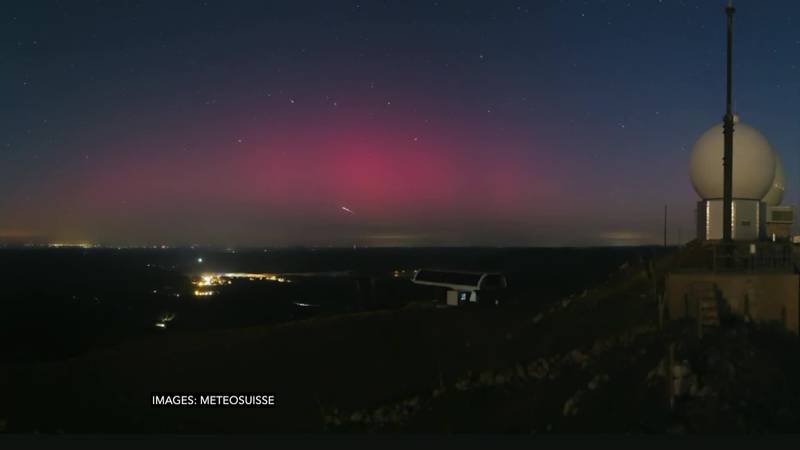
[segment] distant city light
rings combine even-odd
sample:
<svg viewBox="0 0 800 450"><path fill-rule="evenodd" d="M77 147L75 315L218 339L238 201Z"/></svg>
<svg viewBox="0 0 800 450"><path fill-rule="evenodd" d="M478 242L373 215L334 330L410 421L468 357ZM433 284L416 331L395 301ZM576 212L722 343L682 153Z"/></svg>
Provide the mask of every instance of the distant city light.
<svg viewBox="0 0 800 450"><path fill-rule="evenodd" d="M194 291L194 296L208 296L215 295L216 291L208 289L213 286L231 285L234 279L245 279L251 281L271 281L281 283L291 283L291 280L277 274L271 273L247 273L234 272L230 273L205 273L193 278L191 283L198 288Z"/></svg>
<svg viewBox="0 0 800 450"><path fill-rule="evenodd" d="M84 242L78 242L74 243L68 242L54 242L52 243L47 243L48 247L55 248L84 248L84 249L93 247L94 245L90 243Z"/></svg>

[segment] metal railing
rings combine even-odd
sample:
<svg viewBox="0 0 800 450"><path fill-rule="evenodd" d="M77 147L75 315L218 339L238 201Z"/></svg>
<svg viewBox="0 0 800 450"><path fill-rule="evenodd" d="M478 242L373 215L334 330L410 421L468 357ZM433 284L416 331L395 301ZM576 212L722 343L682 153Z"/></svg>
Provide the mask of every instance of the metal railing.
<svg viewBox="0 0 800 450"><path fill-rule="evenodd" d="M711 256L711 270L718 271L795 271L795 251L792 244L780 242L755 242L747 243L717 244L710 246Z"/></svg>

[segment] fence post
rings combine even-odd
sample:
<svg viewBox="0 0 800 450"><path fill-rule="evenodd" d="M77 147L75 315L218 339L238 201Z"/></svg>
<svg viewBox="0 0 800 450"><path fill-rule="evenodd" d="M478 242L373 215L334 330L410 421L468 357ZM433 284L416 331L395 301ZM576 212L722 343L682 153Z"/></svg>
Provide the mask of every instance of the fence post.
<svg viewBox="0 0 800 450"><path fill-rule="evenodd" d="M702 311L701 306L702 302L697 299L695 299L697 307L696 312L697 310L697 314L696 318L697 322L697 326L698 338L701 339L703 338L703 334L702 315L701 317Z"/></svg>
<svg viewBox="0 0 800 450"><path fill-rule="evenodd" d="M668 343L668 357L665 362L667 367L665 369L665 377L667 385L667 394L668 402L670 410L674 410L674 382L673 377L674 355L674 343Z"/></svg>

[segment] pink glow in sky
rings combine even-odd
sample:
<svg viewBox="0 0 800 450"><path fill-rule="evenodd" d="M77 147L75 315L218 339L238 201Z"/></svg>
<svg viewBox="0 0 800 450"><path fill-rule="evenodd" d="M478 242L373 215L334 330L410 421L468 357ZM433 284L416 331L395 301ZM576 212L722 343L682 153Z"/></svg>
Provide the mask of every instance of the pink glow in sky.
<svg viewBox="0 0 800 450"><path fill-rule="evenodd" d="M137 235L141 241L225 243L246 236L245 242L276 245L294 242L293 236L299 232L313 242L345 243L360 240L374 243L405 245L418 241L453 240L526 225L536 220L535 204L542 212L555 206L549 199L558 191L559 177L546 143L534 143L529 136L508 136L487 146L473 133L456 125L440 125L416 132L401 124L363 123L352 120L289 126L252 126L222 142L215 138L219 129L235 128L228 124L197 132L212 136L199 146L180 145L181 135L167 132L129 143L61 172L53 171L50 183L28 186L31 195L58 217L55 235L113 240L116 235ZM36 224L38 211L21 206L20 218ZM166 224L179 225L180 233L163 233ZM359 214L342 214L341 205L346 205Z"/></svg>

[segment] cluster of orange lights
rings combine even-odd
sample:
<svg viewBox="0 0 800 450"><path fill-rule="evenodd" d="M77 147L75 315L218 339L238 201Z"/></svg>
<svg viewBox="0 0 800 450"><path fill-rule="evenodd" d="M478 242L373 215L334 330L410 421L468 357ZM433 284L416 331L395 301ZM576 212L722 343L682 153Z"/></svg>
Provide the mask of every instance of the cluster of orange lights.
<svg viewBox="0 0 800 450"><path fill-rule="evenodd" d="M393 277L396 278L409 278L413 276L415 271L411 269L398 269L393 271Z"/></svg>
<svg viewBox="0 0 800 450"><path fill-rule="evenodd" d="M217 292L210 287L232 284L232 279L244 279L252 281L272 281L282 283L289 283L289 280L277 274L267 273L247 273L234 272L230 273L209 273L203 274L191 282L198 288L194 290L194 295L199 297L206 296L212 296Z"/></svg>

